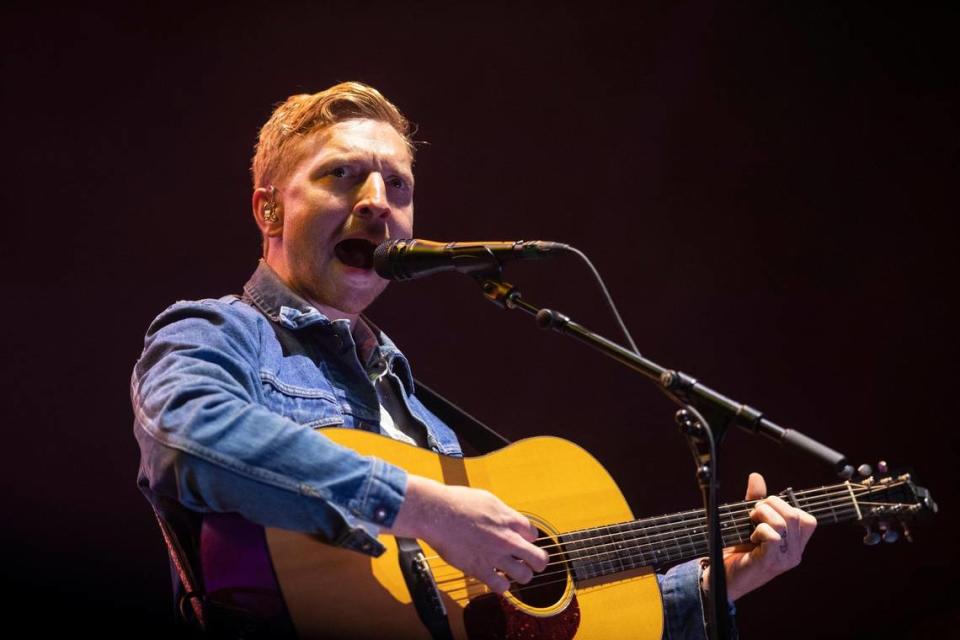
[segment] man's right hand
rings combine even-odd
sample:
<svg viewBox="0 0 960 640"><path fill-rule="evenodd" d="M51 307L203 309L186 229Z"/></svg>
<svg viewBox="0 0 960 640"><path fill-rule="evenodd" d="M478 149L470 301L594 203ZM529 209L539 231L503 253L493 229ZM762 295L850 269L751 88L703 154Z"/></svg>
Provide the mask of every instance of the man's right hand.
<svg viewBox="0 0 960 640"><path fill-rule="evenodd" d="M537 530L526 517L508 506L488 491L459 486L448 486L427 478L410 474L403 504L388 534L422 539L437 551L447 562L486 584L490 589L499 594L509 589L510 580L525 584L531 580L533 573L545 570L549 553L531 543L539 536Z"/></svg>

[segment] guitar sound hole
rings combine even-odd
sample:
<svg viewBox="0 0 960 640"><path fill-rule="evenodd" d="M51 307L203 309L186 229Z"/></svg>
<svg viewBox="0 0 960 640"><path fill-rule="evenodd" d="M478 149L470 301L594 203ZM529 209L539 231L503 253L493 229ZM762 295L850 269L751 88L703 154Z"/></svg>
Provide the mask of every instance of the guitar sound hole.
<svg viewBox="0 0 960 640"><path fill-rule="evenodd" d="M549 537L542 531L538 529L538 540L537 545L548 550L549 558L547 566L543 572L534 575L533 579L527 584L511 583L510 592L516 599L532 607L543 608L551 606L560 602L566 590L567 578L567 563L565 555L554 539Z"/></svg>

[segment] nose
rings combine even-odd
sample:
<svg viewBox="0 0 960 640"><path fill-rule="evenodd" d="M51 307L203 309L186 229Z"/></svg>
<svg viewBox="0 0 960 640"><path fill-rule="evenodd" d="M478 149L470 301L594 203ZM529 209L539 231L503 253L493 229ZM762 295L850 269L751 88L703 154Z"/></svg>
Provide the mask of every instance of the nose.
<svg viewBox="0 0 960 640"><path fill-rule="evenodd" d="M382 174L376 171L371 171L361 185L357 193L357 198L353 210L355 214L372 217L383 217L390 214L390 205L387 195L387 189Z"/></svg>

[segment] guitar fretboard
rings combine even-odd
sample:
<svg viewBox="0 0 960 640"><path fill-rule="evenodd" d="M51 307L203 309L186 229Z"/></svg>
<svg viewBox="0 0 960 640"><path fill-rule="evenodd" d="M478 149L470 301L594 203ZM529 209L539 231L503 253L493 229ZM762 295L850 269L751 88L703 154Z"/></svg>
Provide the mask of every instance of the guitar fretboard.
<svg viewBox="0 0 960 640"><path fill-rule="evenodd" d="M560 537L561 548L573 571L574 578L580 581L645 567L660 569L690 559L708 555L708 533L704 509L698 509L673 514L564 533ZM904 482L897 481L868 485L848 482L797 492L789 489L778 495L785 501L815 516L821 525L862 519L880 509L892 509L898 505L876 500L885 499L892 490L902 486ZM754 527L749 515L757 501L744 501L719 507L723 546L748 543Z"/></svg>

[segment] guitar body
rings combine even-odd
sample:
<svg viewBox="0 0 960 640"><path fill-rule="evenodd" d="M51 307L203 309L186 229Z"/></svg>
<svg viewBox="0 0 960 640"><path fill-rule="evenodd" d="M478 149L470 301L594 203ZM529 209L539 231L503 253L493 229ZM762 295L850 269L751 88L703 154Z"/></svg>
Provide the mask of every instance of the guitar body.
<svg viewBox="0 0 960 640"><path fill-rule="evenodd" d="M474 458L450 458L367 432L349 429L324 429L325 436L362 454L377 456L409 471L451 485L464 485L487 490L529 517L548 535L632 520L633 516L617 485L598 461L580 447L559 438L541 437L520 441L494 453ZM429 546L420 542L441 593L455 638L562 639L661 638L662 612L657 578L651 569L640 569L574 583L570 573L556 572L546 598L491 594L483 585L443 562ZM430 638L418 617L399 566L397 546L392 536L382 534L378 540L388 549L379 559L327 545L310 535L277 529L267 529L267 541L279 583L298 635L303 638Z"/></svg>

